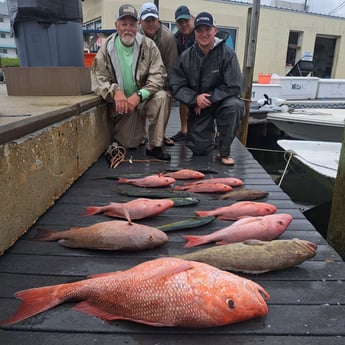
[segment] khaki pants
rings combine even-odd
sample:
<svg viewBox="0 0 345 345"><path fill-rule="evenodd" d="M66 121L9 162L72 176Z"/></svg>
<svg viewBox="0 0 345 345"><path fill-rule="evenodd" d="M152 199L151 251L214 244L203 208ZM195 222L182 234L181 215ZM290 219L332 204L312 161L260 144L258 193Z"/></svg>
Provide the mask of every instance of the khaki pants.
<svg viewBox="0 0 345 345"><path fill-rule="evenodd" d="M169 97L165 91L161 90L153 95L149 100L142 103L131 113L119 115L117 112L114 116L114 140L126 148L135 148L144 142L145 136L142 116L146 116L149 121L148 133L150 146L155 147L159 147L163 145L163 141L165 129L165 126L168 120L169 110Z"/></svg>

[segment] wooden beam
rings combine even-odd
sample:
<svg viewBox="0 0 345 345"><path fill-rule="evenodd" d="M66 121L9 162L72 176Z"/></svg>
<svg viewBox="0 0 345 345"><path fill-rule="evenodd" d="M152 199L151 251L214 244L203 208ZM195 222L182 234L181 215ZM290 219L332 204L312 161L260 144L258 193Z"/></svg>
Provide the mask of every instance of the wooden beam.
<svg viewBox="0 0 345 345"><path fill-rule="evenodd" d="M246 145L248 133L248 128L250 107L252 90L253 76L254 67L257 41L257 35L259 22L260 10L260 0L253 0L253 6L248 9L247 23L246 40L246 47L244 56L243 73L244 79L244 83L243 92L241 96L245 101L245 116L242 122L242 125L239 131L238 137L242 144Z"/></svg>

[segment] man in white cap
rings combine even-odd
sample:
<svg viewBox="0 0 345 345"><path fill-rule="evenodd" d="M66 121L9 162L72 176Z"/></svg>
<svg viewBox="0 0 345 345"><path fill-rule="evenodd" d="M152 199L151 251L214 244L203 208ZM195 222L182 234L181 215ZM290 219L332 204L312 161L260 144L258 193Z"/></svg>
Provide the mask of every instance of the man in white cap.
<svg viewBox="0 0 345 345"><path fill-rule="evenodd" d="M168 75L168 80L173 66L176 62L178 54L177 53L177 49L175 37L169 29L159 21L159 13L157 8L155 4L148 2L149 3L144 3L140 9L140 20L141 32L145 35L153 40L156 44L161 54L163 62L166 68ZM164 136L164 143L167 145L174 145L174 142L166 136ZM169 102L170 102L168 117L169 119L171 108L171 102L172 100L170 96ZM168 91L168 83L166 88Z"/></svg>
<svg viewBox="0 0 345 345"><path fill-rule="evenodd" d="M230 149L240 125L245 112L244 103L240 98L243 80L242 75L236 54L231 48L227 46L224 40L216 37L217 29L214 19L210 13L202 12L195 17L194 24L195 39L196 43L181 54L170 77L170 85L175 98L189 107L188 121L188 128L186 140L186 145L195 155L206 155L214 148L215 130L215 121L219 135L219 153L217 157L222 164L231 166L235 163L231 155Z"/></svg>
<svg viewBox="0 0 345 345"><path fill-rule="evenodd" d="M165 127L167 121L168 97L165 90L167 74L159 50L153 41L138 32L138 20L137 11L132 5L126 4L119 8L115 24L117 32L107 38L95 57L91 70L92 90L103 98L106 102L114 104L114 137L115 141L127 148L137 148L145 139L142 123L143 113L150 120L149 132L149 143L145 153L161 160L170 160L171 156L162 149Z"/></svg>

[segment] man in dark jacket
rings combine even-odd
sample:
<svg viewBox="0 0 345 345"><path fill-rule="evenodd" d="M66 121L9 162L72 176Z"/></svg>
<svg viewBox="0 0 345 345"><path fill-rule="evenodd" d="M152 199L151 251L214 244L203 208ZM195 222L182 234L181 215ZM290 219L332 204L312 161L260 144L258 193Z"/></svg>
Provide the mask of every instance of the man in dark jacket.
<svg viewBox="0 0 345 345"><path fill-rule="evenodd" d="M194 154L204 155L210 152L214 147L215 129L215 120L219 134L219 160L226 165L233 165L234 161L230 154L230 148L238 130L245 112L244 103L240 98L242 83L242 74L235 52L225 44L225 41L216 37L217 29L212 15L206 12L202 12L194 19L195 43L180 55L178 62L174 68L170 78L170 86L175 98L189 107L188 121L188 129L186 141L186 146L192 150Z"/></svg>

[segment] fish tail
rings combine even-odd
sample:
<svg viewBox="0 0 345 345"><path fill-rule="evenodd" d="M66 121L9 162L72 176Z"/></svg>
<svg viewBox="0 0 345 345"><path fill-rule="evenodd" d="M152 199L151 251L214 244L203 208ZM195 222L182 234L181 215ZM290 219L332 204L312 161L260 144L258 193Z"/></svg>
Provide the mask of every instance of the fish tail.
<svg viewBox="0 0 345 345"><path fill-rule="evenodd" d="M210 212L208 211L195 211L195 212L199 217L203 217L211 215L210 214Z"/></svg>
<svg viewBox="0 0 345 345"><path fill-rule="evenodd" d="M52 241L56 240L55 235L57 232L53 230L42 229L38 229L37 232L37 234L30 240L39 241Z"/></svg>
<svg viewBox="0 0 345 345"><path fill-rule="evenodd" d="M100 207L94 206L89 206L91 207L87 207L85 213L82 215L93 215L97 214L101 212Z"/></svg>
<svg viewBox="0 0 345 345"><path fill-rule="evenodd" d="M209 242L208 241L205 237L206 236L197 236L183 235L183 238L187 240L186 245L185 243L184 247L187 248L198 246Z"/></svg>
<svg viewBox="0 0 345 345"><path fill-rule="evenodd" d="M127 178L119 177L118 180L119 183L127 183L128 181L128 179Z"/></svg>
<svg viewBox="0 0 345 345"><path fill-rule="evenodd" d="M15 294L15 297L21 300L22 302L18 308L10 317L5 320L0 322L0 325L6 325L15 323L23 320L47 310L52 308L61 303L64 302L63 295L59 296L59 284L54 286L42 287L20 291Z"/></svg>

